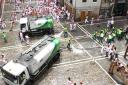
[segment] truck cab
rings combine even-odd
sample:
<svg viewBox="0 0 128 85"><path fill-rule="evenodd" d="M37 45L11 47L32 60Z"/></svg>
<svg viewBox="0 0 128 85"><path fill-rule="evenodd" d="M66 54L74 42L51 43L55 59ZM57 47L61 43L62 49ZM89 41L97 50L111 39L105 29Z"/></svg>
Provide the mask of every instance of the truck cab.
<svg viewBox="0 0 128 85"><path fill-rule="evenodd" d="M46 17L40 18L36 20L32 21L28 21L30 20L26 17L22 17L20 20L20 30L25 33L27 33L31 36L40 35L48 34L52 34L54 32L53 27L53 23L54 25L52 17Z"/></svg>
<svg viewBox="0 0 128 85"><path fill-rule="evenodd" d="M39 78L39 74L45 71L46 69L47 68L53 64L58 58L59 60L60 52L60 40L57 38L50 36L45 35L42 39L37 42L24 52L18 55L17 57L10 61L6 64L3 66L1 70L3 79L5 82L6 83L10 85L32 85L30 81L31 80L35 80L38 76Z"/></svg>
<svg viewBox="0 0 128 85"><path fill-rule="evenodd" d="M28 32L30 28L30 24L28 18L26 17L24 17L20 19L20 30L24 32Z"/></svg>
<svg viewBox="0 0 128 85"><path fill-rule="evenodd" d="M25 84L29 79L30 78L27 68L19 63L18 62L18 61L11 60L11 61L4 66L1 70L2 72L3 80L4 80L6 84L13 85L25 85Z"/></svg>

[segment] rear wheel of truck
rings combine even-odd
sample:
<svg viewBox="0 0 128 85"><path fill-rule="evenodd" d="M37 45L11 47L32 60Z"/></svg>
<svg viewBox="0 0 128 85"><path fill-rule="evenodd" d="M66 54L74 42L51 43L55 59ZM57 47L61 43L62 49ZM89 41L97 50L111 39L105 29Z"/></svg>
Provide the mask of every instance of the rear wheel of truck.
<svg viewBox="0 0 128 85"><path fill-rule="evenodd" d="M60 55L60 52L59 52L54 56L53 61L54 62L55 62L59 59Z"/></svg>

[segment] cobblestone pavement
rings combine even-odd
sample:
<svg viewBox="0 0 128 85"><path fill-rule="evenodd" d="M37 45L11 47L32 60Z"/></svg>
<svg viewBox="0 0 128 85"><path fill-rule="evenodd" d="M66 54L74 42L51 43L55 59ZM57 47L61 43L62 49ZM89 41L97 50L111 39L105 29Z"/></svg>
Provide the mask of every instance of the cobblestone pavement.
<svg viewBox="0 0 128 85"><path fill-rule="evenodd" d="M78 26L76 30L71 32L70 30L69 32L70 36L72 39L71 45L72 49L72 51L68 51L66 47L67 45L67 39L64 38L63 35L60 37L61 43L61 55L59 60L48 70L44 73L42 75L39 80L36 81L34 85L53 85L52 81L53 82L58 84L56 85L67 85L67 78L70 77L71 77L72 80L78 84L81 81L83 81L84 85L115 85L116 83L111 76L107 73L110 62L102 56L100 52L101 48L99 44L97 43L92 39L91 39L85 31L81 30L79 26ZM8 42L10 43L4 43L1 38L0 41L0 54L4 53L8 59L9 60L10 60L16 57L16 55L20 54L22 52L27 49L41 38L42 37L37 37L31 38L31 40L30 45L25 45L25 43L20 43L18 36L18 32L19 28L18 20L19 20L21 16L20 15L22 9L28 4L27 0L26 0L24 5L23 3L22 6L21 10L17 10L17 14L18 18L17 22L14 27L12 32L9 32L10 26L10 17L14 10L14 5L13 1L11 5L6 1L4 9L3 17L7 24L7 27L3 30L0 33L4 32L3 31L7 32L8 38ZM61 33L63 29L63 27L61 23L56 23L55 21L55 34ZM81 25L85 30L89 31L89 33L92 33L96 30L92 29L96 27L91 26ZM33 0L31 4L32 6L36 7L36 3L35 0ZM5 85L2 79L0 79L0 85ZM123 47L124 42L119 42L122 43L122 48L121 52L124 48ZM97 27L96 31L98 29Z"/></svg>
<svg viewBox="0 0 128 85"><path fill-rule="evenodd" d="M36 83L35 85L43 85L41 84L49 85L53 85L53 84L52 80L53 81L57 83L57 85L67 85L67 81L66 79L70 76L72 81L77 83L79 85L80 81L83 81L83 84L86 85L115 85L115 83L105 74L104 73L100 68L98 65L93 62L78 62L80 63L76 63L72 65L64 65L56 67L54 67L50 69L49 70L45 75L46 75L48 76L43 76L44 79L42 80L39 79L38 81L42 82L40 84Z"/></svg>

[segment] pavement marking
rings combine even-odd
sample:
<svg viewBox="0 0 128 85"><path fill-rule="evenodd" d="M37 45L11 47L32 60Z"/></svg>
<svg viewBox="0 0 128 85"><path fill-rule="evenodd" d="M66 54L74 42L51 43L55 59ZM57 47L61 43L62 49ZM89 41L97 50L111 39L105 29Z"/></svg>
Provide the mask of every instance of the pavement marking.
<svg viewBox="0 0 128 85"><path fill-rule="evenodd" d="M80 26L78 26L83 32L89 34L91 36L88 36L92 39L91 35L92 36L87 30L86 30L81 26L78 24ZM96 62L101 68L103 71L107 73L112 80L116 82L117 85L117 82L104 70L106 69L103 69L101 65L97 62ZM119 58L120 61L125 65L126 65L124 61ZM97 42L97 41L93 39L96 43L98 43L102 48L102 45ZM119 21L121 21L120 19ZM85 32L85 31L86 31L87 32ZM95 60L95 59L94 58L94 60Z"/></svg>
<svg viewBox="0 0 128 85"><path fill-rule="evenodd" d="M77 64L85 62L89 62L93 60L90 58L85 58L87 59L83 59L72 61L65 62L57 64L53 64L52 68L53 67L55 67L64 65L64 66Z"/></svg>
<svg viewBox="0 0 128 85"><path fill-rule="evenodd" d="M96 61L101 60L107 59L109 58L103 57L97 57L99 58L95 59Z"/></svg>
<svg viewBox="0 0 128 85"><path fill-rule="evenodd" d="M91 58L92 60L93 58L93 57L81 44L71 35L68 31L68 33L78 44L83 50L84 52L88 54ZM59 23L62 27L63 28L65 27L60 23Z"/></svg>
<svg viewBox="0 0 128 85"><path fill-rule="evenodd" d="M102 45L97 42L97 41L93 39L91 33L90 33L81 26L78 24L77 24L80 30L84 32L84 33L88 35L88 37L89 37L96 43L102 47Z"/></svg>
<svg viewBox="0 0 128 85"><path fill-rule="evenodd" d="M123 51L119 52L119 53L124 55L125 51Z"/></svg>
<svg viewBox="0 0 128 85"><path fill-rule="evenodd" d="M93 58L96 60L99 59L103 59L101 58L106 59L105 55L101 56L97 56Z"/></svg>
<svg viewBox="0 0 128 85"><path fill-rule="evenodd" d="M109 75L107 71L103 68L102 67L96 60L95 62L106 74L107 75L108 75L111 80L117 85L118 83Z"/></svg>
<svg viewBox="0 0 128 85"><path fill-rule="evenodd" d="M0 50L6 50L19 48L24 47L28 47L33 45L35 43L32 43L28 45L23 45L21 44L13 46L1 47Z"/></svg>
<svg viewBox="0 0 128 85"><path fill-rule="evenodd" d="M22 13L22 10L15 10L17 11L13 10L15 11L4 11L4 13L10 13L13 12L11 13L15 12Z"/></svg>
<svg viewBox="0 0 128 85"><path fill-rule="evenodd" d="M103 21L105 22L93 23L92 27L94 25L104 24L102 23L107 23L107 21ZM122 19L120 20L113 20L116 22L120 21L124 21L128 19ZM91 24L83 24L85 25L80 25L83 26L91 26Z"/></svg>
<svg viewBox="0 0 128 85"><path fill-rule="evenodd" d="M89 38L89 37L85 35L83 36L75 36L76 39L88 38Z"/></svg>
<svg viewBox="0 0 128 85"><path fill-rule="evenodd" d="M5 32L11 32L7 29L5 30L1 30L0 33ZM13 32L21 31L19 29L13 29Z"/></svg>
<svg viewBox="0 0 128 85"><path fill-rule="evenodd" d="M37 3L37 1L30 1L32 2L28 1L26 1L23 3L21 1L21 4L28 4L31 3L32 4L33 3ZM9 3L10 2L6 2L6 5L15 4L15 2ZM39 1L38 0L38 2L39 2Z"/></svg>

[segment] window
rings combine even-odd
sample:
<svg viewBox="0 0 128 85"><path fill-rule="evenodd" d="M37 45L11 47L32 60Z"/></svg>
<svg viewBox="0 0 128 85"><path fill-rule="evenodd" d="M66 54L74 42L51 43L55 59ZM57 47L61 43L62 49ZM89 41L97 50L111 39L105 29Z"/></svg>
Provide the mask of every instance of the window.
<svg viewBox="0 0 128 85"><path fill-rule="evenodd" d="M87 0L82 0L82 2L87 2Z"/></svg>
<svg viewBox="0 0 128 85"><path fill-rule="evenodd" d="M25 74L25 72L24 72L20 74L19 79L19 84L23 84L22 83L26 77Z"/></svg>
<svg viewBox="0 0 128 85"><path fill-rule="evenodd" d="M18 77L11 74L3 69L1 69L3 77L16 84L18 84Z"/></svg>
<svg viewBox="0 0 128 85"><path fill-rule="evenodd" d="M97 2L97 0L93 0L93 2Z"/></svg>

